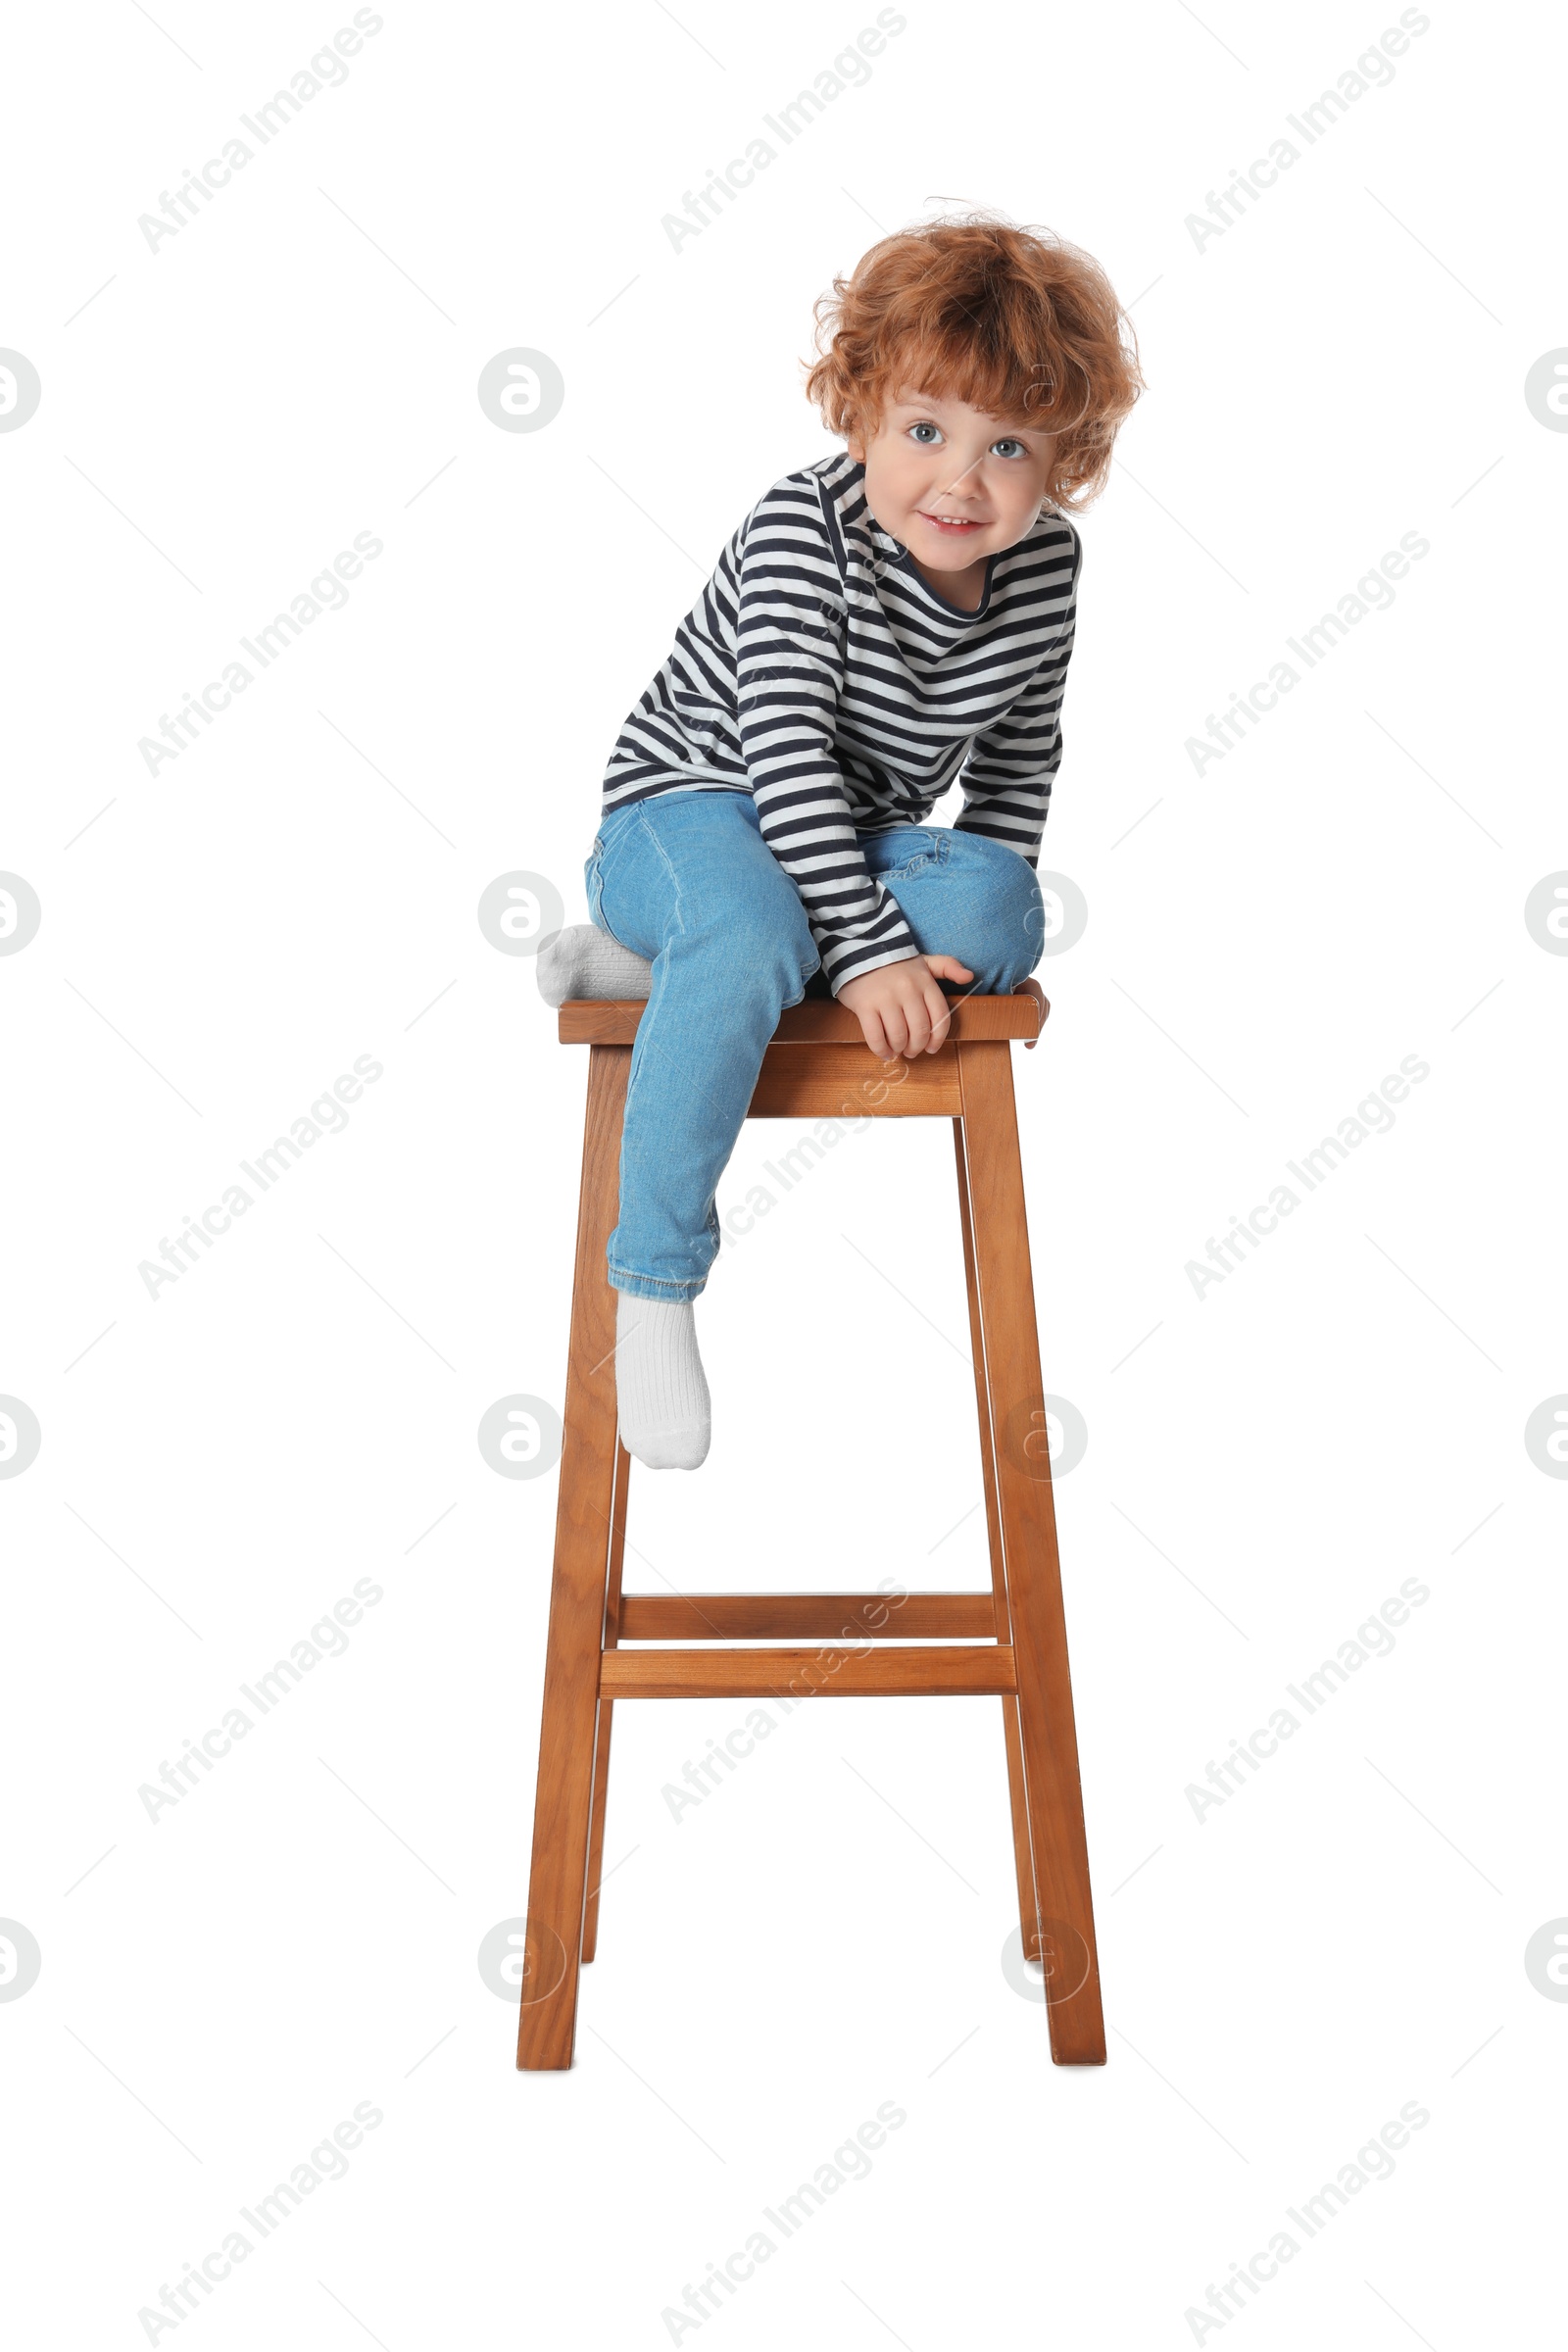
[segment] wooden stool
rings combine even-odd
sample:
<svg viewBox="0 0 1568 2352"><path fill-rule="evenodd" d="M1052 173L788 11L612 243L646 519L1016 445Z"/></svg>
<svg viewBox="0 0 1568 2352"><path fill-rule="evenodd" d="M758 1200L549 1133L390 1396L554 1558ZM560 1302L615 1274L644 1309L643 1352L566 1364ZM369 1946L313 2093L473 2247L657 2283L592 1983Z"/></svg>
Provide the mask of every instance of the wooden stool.
<svg viewBox="0 0 1568 2352"><path fill-rule="evenodd" d="M1000 1694L1003 1705L1023 1953L1044 1967L1052 2054L1056 2063L1103 2063L1103 2029L1008 1040L1035 1041L1050 1006L1033 980L1014 996L959 999L940 1052L883 1064L865 1048L856 1016L830 1000L805 1001L785 1012L766 1052L748 1116L949 1116L954 1126L993 1590L907 1596L896 1612L895 1632L932 1645L843 1646L850 1616L879 1626L891 1615L888 1594L670 1596L621 1593L621 1576L630 1458L616 1439L614 1295L606 1278L606 1243L617 1217L621 1128L633 1039L644 1005L634 1002L570 1001L559 1008L560 1041L591 1048L517 2058L521 2070L571 2066L580 1963L595 1953L612 1705L630 1697L761 1697L787 1687L843 1694ZM737 1639L829 1646L700 1648ZM675 1644L630 1650L622 1642Z"/></svg>

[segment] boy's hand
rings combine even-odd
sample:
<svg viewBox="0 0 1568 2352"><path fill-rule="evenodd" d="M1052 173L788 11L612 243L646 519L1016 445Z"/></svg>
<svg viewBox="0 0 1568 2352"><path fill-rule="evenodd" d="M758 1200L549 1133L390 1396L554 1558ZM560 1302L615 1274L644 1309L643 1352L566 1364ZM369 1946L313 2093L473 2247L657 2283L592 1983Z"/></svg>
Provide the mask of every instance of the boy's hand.
<svg viewBox="0 0 1568 2352"><path fill-rule="evenodd" d="M974 973L950 956L934 955L903 959L848 981L838 992L838 1002L850 1007L859 1021L866 1046L882 1060L913 1056L923 1052L936 1053L948 1040L949 1004L937 983L939 977L961 983L973 980Z"/></svg>

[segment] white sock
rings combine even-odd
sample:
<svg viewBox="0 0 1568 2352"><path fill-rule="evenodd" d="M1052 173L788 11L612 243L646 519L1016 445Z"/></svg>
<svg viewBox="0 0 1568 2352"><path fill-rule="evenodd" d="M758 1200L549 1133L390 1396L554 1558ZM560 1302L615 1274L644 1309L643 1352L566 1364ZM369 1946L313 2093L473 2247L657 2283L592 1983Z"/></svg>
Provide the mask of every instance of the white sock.
<svg viewBox="0 0 1568 2352"><path fill-rule="evenodd" d="M572 999L647 1001L651 991L652 965L609 935L590 923L566 927L539 951L536 960L540 993L548 1004L556 1007Z"/></svg>
<svg viewBox="0 0 1568 2352"><path fill-rule="evenodd" d="M660 1301L617 1290L615 1369L620 1440L629 1453L648 1467L695 1469L707 1456L710 1435L710 1399L697 1345L692 1301Z"/></svg>

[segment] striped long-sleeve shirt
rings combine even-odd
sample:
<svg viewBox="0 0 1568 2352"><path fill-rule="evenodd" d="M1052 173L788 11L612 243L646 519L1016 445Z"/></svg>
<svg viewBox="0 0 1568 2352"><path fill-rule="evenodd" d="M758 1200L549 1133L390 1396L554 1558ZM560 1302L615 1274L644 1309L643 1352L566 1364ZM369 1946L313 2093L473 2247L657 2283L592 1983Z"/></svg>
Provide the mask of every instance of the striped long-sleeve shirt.
<svg viewBox="0 0 1568 2352"><path fill-rule="evenodd" d="M668 791L707 788L752 792L765 842L797 887L833 994L852 978L919 953L893 896L867 870L855 834L920 822L956 780L964 798L955 828L1002 841L1035 866L1061 747L1060 701L1074 631L1081 544L1071 520L1049 506L1024 539L988 559L980 607L965 613L927 584L903 544L878 525L865 501L863 466L840 452L779 479L735 530L704 591L678 625L673 649L624 722L603 779L603 812Z"/></svg>

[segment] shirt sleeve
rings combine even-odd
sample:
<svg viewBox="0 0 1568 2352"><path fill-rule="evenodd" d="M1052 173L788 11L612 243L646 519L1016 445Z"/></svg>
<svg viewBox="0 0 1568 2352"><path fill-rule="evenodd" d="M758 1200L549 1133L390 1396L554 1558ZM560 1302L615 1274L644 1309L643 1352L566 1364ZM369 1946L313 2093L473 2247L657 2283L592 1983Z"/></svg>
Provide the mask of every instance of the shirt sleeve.
<svg viewBox="0 0 1568 2352"><path fill-rule="evenodd" d="M740 558L736 629L737 724L747 774L765 843L798 890L833 996L851 979L920 953L895 899L868 870L857 840L836 749L836 721L845 680L846 607L818 571L833 562L820 522L757 518L750 529Z"/></svg>
<svg viewBox="0 0 1568 2352"><path fill-rule="evenodd" d="M1070 594L1060 632L1004 716L974 738L958 779L964 804L953 829L982 835L1013 849L1033 867L1037 865L1053 784L1062 759L1061 702L1075 632L1078 573L1081 563L1081 540L1075 551Z"/></svg>

